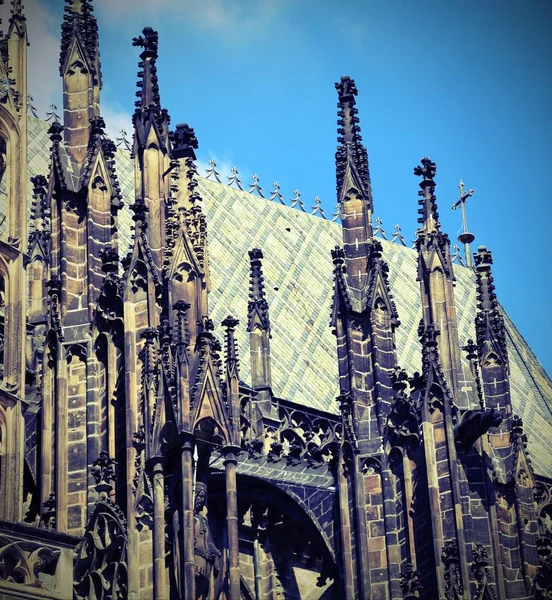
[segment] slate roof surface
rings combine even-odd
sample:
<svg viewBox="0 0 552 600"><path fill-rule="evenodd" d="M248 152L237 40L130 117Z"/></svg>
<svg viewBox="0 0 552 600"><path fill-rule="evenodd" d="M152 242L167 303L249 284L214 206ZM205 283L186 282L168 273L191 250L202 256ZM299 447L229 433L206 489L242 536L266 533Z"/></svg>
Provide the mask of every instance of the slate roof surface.
<svg viewBox="0 0 552 600"><path fill-rule="evenodd" d="M202 197L207 220L211 282L210 305L211 317L217 326L229 313L240 319L237 335L240 353L240 375L245 382L249 380L249 347L246 329L249 280L249 250L258 246L264 253L263 267L272 331L271 349L273 390L278 397L336 414L338 387L335 337L331 333L329 321L333 284L330 250L342 242L341 225L200 177L198 191ZM552 477L552 382L509 317L505 314L510 362L513 410L522 417L529 440L529 450L536 473ZM398 363L411 374L421 370L421 349L417 334L421 311L419 284L416 280L416 251L382 239L384 258L389 265L390 282L401 323L396 333ZM474 317L476 310L475 280L472 271L465 267L455 266L456 285L455 292L460 343L465 344L468 338L475 339ZM126 150L118 149L116 157L117 171L125 205L120 212L120 254L124 257L130 245L130 213L128 206L134 202L134 179L133 164ZM29 117L29 177L39 173L48 176L50 143L47 134L48 123ZM217 333L222 340L220 324ZM29 205L32 192L29 188ZM0 189L0 213L2 200Z"/></svg>

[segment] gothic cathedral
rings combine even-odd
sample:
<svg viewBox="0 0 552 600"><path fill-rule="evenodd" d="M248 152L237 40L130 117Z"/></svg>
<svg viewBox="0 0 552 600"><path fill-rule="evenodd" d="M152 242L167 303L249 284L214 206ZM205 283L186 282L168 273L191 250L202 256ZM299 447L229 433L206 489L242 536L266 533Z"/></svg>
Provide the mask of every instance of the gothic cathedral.
<svg viewBox="0 0 552 600"><path fill-rule="evenodd" d="M277 187L267 199L257 182L245 192L235 170L225 185L213 165L203 177L196 166L197 138L189 124L171 125L169 112L161 105L157 32L148 27L132 41L139 56L133 144L118 146L106 136L100 101L102 83L98 31L91 0L65 0L59 69L63 93L63 116L40 120L27 103L27 28L20 0L12 0L12 13L0 49L0 600L30 599L89 600L499 600L552 599L552 383L501 306L493 284L491 252L481 245L467 267L454 259L437 210L435 162L424 157L413 170L418 182L419 225L413 249L398 232L388 241L375 220L367 150L362 144L354 80L343 76L338 83L337 216L306 213L298 192L289 207Z"/></svg>

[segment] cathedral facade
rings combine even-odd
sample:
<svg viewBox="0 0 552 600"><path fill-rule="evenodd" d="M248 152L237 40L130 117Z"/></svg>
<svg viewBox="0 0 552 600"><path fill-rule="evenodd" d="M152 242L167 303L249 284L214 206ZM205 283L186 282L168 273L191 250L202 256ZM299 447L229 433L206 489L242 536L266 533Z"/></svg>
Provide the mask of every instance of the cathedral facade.
<svg viewBox="0 0 552 600"><path fill-rule="evenodd" d="M102 83L98 31L91 0L67 0L60 43L60 83L63 87L63 117L41 120L27 112L27 27L20 0L13 0L8 30L0 41L0 536L0 599L187 600L504 600L552 598L552 383L500 305L493 284L491 251L480 245L469 268L456 262L438 216L435 163L424 157L414 169L420 216L414 249L398 233L389 242L373 224L374 209L367 152L361 141L354 80L345 76L337 83L338 123L336 170L338 213L333 221L305 212L298 193L288 207L277 186L267 199L256 181L246 193L235 171L226 186L213 164L205 177L197 174L195 130L187 124L173 126L161 103L157 33L147 26L132 42L137 49L138 76L132 147L119 147L105 135L100 100Z"/></svg>

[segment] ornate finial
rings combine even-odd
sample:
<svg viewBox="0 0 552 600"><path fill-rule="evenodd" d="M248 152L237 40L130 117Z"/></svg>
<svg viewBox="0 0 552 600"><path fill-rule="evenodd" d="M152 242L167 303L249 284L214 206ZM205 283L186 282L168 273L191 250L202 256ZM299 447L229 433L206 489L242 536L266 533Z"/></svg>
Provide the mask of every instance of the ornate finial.
<svg viewBox="0 0 552 600"><path fill-rule="evenodd" d="M270 196L269 200L274 201L278 200L281 204L285 205L285 202L283 197L281 193L280 192L280 186L279 184L276 180L273 184L273 189Z"/></svg>
<svg viewBox="0 0 552 600"><path fill-rule="evenodd" d="M459 247L456 243L453 247L454 253L451 257L451 261L452 263L456 262L462 266L464 266L464 262L460 254L460 249Z"/></svg>
<svg viewBox="0 0 552 600"><path fill-rule="evenodd" d="M231 175L226 178L230 181L228 181L228 186L232 186L232 184L236 184L236 185L239 190L243 191L243 190L240 179L238 177L238 171L236 167L232 167L231 170Z"/></svg>
<svg viewBox="0 0 552 600"><path fill-rule="evenodd" d="M175 131L170 133L170 138L172 145L172 157L177 159L184 158L191 158L192 160L196 160L196 156L194 150L198 148L198 141L193 128L186 123L182 124L177 124Z"/></svg>
<svg viewBox="0 0 552 600"><path fill-rule="evenodd" d="M291 206L292 208L297 207L304 212L306 212L304 207L304 203L301 201L300 197L300 193L298 189L294 189L294 197L291 202Z"/></svg>
<svg viewBox="0 0 552 600"><path fill-rule="evenodd" d="M405 239L401 232L401 228L399 224L395 224L394 228L395 228L394 234L393 235L391 241L392 242L398 243L406 247L407 245L405 241Z"/></svg>
<svg viewBox="0 0 552 600"><path fill-rule="evenodd" d="M132 39L132 45L136 47L140 47L144 48L144 53L147 53L148 56L152 58L157 58L158 48L158 32L154 31L151 27L145 27L142 32L143 35L141 35Z"/></svg>
<svg viewBox="0 0 552 600"><path fill-rule="evenodd" d="M253 174L252 178L254 183L250 184L249 193L253 193L256 191L260 197L264 198L263 192L261 187L260 187L258 175L257 174Z"/></svg>
<svg viewBox="0 0 552 600"><path fill-rule="evenodd" d="M105 500L113 489L111 482L116 481L115 469L116 461L110 457L106 451L101 451L97 459L92 464L91 473L96 483L95 488L101 499Z"/></svg>
<svg viewBox="0 0 552 600"><path fill-rule="evenodd" d="M312 210L311 214L313 215L317 214L317 213L321 215L322 218L326 219L325 213L321 205L321 201L319 197L317 195L314 199L314 203L315 203L312 207L311 206Z"/></svg>
<svg viewBox="0 0 552 600"><path fill-rule="evenodd" d="M58 120L54 120L48 130L48 133L52 142L56 144L62 141L62 133L64 128Z"/></svg>
<svg viewBox="0 0 552 600"><path fill-rule="evenodd" d="M332 217L331 221L333 222L337 222L338 219L341 219L342 215L341 214L341 206L338 202L335 206L335 209L333 213L332 212Z"/></svg>
<svg viewBox="0 0 552 600"><path fill-rule="evenodd" d="M117 273L119 266L118 251L114 248L110 247L100 251L99 255L102 262L102 271L105 273Z"/></svg>
<svg viewBox="0 0 552 600"><path fill-rule="evenodd" d="M455 210L461 205L462 214L463 232L458 236L458 240L464 245L466 263L469 268L473 267L471 252L470 243L474 241L475 236L467 230L467 219L465 206L467 199L473 195L474 191L475 190L471 189L464 193L464 184L462 180L460 180L459 188L460 192L458 200L452 205L452 209Z"/></svg>
<svg viewBox="0 0 552 600"><path fill-rule="evenodd" d="M436 174L436 164L427 157L421 158L421 164L414 168L414 175L423 177L427 181L433 181Z"/></svg>
<svg viewBox="0 0 552 600"><path fill-rule="evenodd" d="M46 112L46 121L51 121L59 123L60 121L60 117L57 113L57 105L51 102L50 107L50 112Z"/></svg>
<svg viewBox="0 0 552 600"><path fill-rule="evenodd" d="M238 320L229 314L220 324L228 330L230 330L234 331L236 327L239 323L239 320Z"/></svg>
<svg viewBox="0 0 552 600"><path fill-rule="evenodd" d="M383 239L387 240L386 233L382 226L382 221L378 216L375 220L376 224L376 228L373 233L374 237L380 236Z"/></svg>
<svg viewBox="0 0 552 600"><path fill-rule="evenodd" d="M217 172L216 167L216 162L213 159L209 160L209 167L206 171L205 179L210 179L211 177L219 183L222 183L220 178L220 174Z"/></svg>
<svg viewBox="0 0 552 600"><path fill-rule="evenodd" d="M36 107L33 104L34 100L32 96L29 93L27 96L27 109L35 118L39 118Z"/></svg>
<svg viewBox="0 0 552 600"><path fill-rule="evenodd" d="M202 330L205 332L213 332L214 330L214 324L212 320L208 317L203 317L201 323Z"/></svg>

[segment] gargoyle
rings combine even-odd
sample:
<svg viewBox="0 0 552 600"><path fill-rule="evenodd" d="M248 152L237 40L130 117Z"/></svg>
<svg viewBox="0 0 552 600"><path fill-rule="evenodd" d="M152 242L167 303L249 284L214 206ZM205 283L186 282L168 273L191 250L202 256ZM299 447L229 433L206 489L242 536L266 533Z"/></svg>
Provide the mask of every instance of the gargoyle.
<svg viewBox="0 0 552 600"><path fill-rule="evenodd" d="M503 415L495 409L487 409L469 410L465 412L460 423L455 427L454 432L455 443L460 447L466 450L471 448L477 439L489 431L490 428L499 426L503 419Z"/></svg>

